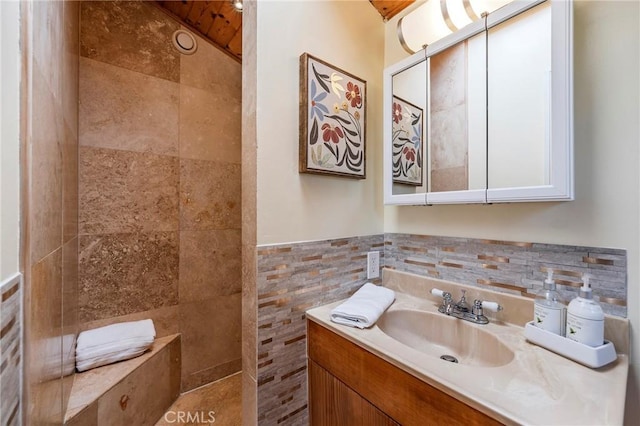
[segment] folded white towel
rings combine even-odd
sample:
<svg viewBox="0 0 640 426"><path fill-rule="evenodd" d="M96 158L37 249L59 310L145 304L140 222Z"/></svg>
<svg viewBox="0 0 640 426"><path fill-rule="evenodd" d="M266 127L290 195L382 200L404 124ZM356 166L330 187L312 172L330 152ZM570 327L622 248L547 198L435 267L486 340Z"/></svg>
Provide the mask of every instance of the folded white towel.
<svg viewBox="0 0 640 426"><path fill-rule="evenodd" d="M152 320L148 319L139 321L120 323L82 332L78 337L76 348L76 370L82 371L138 356L145 352L153 342L156 334Z"/></svg>
<svg viewBox="0 0 640 426"><path fill-rule="evenodd" d="M387 308L392 304L395 299L395 293L390 289L370 283L366 283L347 300L332 310L331 317L331 321L341 324L361 328L366 328L373 325Z"/></svg>

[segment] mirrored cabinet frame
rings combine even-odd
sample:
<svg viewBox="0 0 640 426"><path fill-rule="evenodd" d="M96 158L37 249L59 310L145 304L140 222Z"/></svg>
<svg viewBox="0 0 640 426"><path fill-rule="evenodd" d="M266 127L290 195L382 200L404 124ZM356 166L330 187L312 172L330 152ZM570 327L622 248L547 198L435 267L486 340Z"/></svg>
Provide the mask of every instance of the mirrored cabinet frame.
<svg viewBox="0 0 640 426"><path fill-rule="evenodd" d="M384 106L383 118L384 146L383 157L384 161L383 170L383 180L384 204L403 205L426 205L426 192L422 193L393 194L393 187L394 183L393 174L393 143L392 139L393 127L392 107L393 103L393 77L427 60L425 55L426 51L424 49L407 58L386 68L384 72L384 85L383 100Z"/></svg>
<svg viewBox="0 0 640 426"><path fill-rule="evenodd" d="M509 4L493 12L482 19L428 46L421 51L385 69L384 74L384 112L383 116L384 146L384 203L394 205L417 205L471 203L532 202L541 201L568 201L574 199L573 120L573 19L572 14L573 2L565 0L520 0ZM548 148L548 185L530 186L453 191L400 194L393 194L392 145L391 139L392 129L392 117L393 77L398 74L457 44L483 32L487 34L494 27L546 1L551 2L551 31L552 29L550 88L547 130ZM491 141L487 140L487 150L491 150ZM430 159L425 158L423 162L426 165ZM424 155L428 155L428 149L424 149Z"/></svg>

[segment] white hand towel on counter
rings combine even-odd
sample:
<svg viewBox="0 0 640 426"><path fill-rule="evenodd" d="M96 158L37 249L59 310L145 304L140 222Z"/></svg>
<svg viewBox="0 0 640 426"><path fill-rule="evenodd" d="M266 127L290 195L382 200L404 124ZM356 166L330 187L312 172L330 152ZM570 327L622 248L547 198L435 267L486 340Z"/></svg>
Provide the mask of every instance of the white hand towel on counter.
<svg viewBox="0 0 640 426"><path fill-rule="evenodd" d="M395 295L394 291L384 287L375 285L371 283L366 283L347 300L332 310L331 316L331 320L336 323L364 329L373 325L387 308L392 304L395 299Z"/></svg>
<svg viewBox="0 0 640 426"><path fill-rule="evenodd" d="M132 358L142 354L150 347L156 337L155 329L151 319L138 321L119 323L83 332L78 336L76 348L76 370L82 371L123 360Z"/></svg>

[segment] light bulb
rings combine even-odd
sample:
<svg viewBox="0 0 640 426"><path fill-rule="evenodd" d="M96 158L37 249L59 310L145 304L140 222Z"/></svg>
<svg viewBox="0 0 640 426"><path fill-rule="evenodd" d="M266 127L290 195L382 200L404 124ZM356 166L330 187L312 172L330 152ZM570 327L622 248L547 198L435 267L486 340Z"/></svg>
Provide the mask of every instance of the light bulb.
<svg viewBox="0 0 640 426"><path fill-rule="evenodd" d="M398 34L401 43L405 49L411 53L414 53L420 50L426 45L431 44L452 32L445 22L442 13L440 5L440 0L429 0L402 18L398 23Z"/></svg>
<svg viewBox="0 0 640 426"><path fill-rule="evenodd" d="M231 3L235 10L239 12L242 12L243 8L243 1L241 0L231 0Z"/></svg>

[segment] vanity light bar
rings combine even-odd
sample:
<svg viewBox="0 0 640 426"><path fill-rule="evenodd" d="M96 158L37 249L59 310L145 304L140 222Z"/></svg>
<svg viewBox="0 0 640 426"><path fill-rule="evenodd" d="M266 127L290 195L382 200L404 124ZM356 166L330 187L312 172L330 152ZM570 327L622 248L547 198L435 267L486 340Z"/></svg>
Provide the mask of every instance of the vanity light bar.
<svg viewBox="0 0 640 426"><path fill-rule="evenodd" d="M400 43L407 52L413 54L440 39L478 20L485 14L490 13L515 0L427 0L426 2L403 17L398 22L397 31Z"/></svg>

